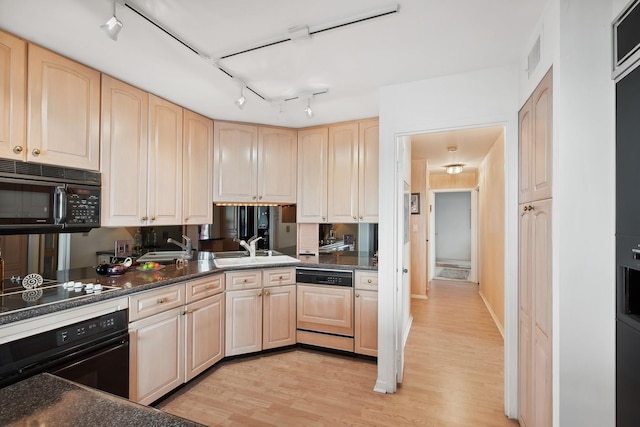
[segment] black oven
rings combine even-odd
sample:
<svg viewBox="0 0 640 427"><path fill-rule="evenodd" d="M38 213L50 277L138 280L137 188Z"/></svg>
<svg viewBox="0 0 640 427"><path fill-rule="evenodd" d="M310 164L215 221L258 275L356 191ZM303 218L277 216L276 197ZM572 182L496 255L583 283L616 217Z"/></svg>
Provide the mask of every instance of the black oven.
<svg viewBox="0 0 640 427"><path fill-rule="evenodd" d="M121 310L109 314L69 325L0 345L0 388L42 372L48 372L69 380L120 396L125 398L129 398L129 340L127 318L127 310Z"/></svg>

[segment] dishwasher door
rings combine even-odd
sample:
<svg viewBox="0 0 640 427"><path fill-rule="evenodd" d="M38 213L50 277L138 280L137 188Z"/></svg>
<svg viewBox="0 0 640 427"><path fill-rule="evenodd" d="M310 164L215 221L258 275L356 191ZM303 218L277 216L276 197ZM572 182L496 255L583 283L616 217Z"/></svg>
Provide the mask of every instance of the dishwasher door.
<svg viewBox="0 0 640 427"><path fill-rule="evenodd" d="M297 329L302 330L353 337L354 332L353 288L340 286L316 285L301 283L297 283Z"/></svg>

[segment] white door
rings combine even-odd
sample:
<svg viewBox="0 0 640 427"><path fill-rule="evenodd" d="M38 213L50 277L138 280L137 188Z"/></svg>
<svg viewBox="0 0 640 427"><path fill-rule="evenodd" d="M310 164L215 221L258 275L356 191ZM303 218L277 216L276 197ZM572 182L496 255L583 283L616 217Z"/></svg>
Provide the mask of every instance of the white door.
<svg viewBox="0 0 640 427"><path fill-rule="evenodd" d="M428 227L429 239L428 246L429 244L428 254L429 258L428 263L428 280L430 281L434 279L435 273L435 261L436 257L435 244L436 241L435 236L435 231L436 227L435 220L435 192L429 190L429 220L428 218L429 223Z"/></svg>

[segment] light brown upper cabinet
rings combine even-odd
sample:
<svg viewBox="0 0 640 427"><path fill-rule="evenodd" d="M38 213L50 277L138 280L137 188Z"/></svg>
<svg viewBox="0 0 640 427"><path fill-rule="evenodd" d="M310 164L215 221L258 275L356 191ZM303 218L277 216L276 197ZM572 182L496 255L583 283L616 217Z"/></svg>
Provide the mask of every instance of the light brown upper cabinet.
<svg viewBox="0 0 640 427"><path fill-rule="evenodd" d="M147 216L147 174L148 152L148 96L146 92L103 74L102 81L101 145L102 196L101 221L103 226L133 226L146 225L146 221L141 218Z"/></svg>
<svg viewBox="0 0 640 427"><path fill-rule="evenodd" d="M260 203L296 203L296 163L297 155L296 132L288 129L263 127L234 123L215 121L214 126L214 184L213 197L215 202Z"/></svg>
<svg viewBox="0 0 640 427"><path fill-rule="evenodd" d="M213 222L212 188L213 166L213 121L188 110L184 109L183 126L183 204L183 224L208 224Z"/></svg>
<svg viewBox="0 0 640 427"><path fill-rule="evenodd" d="M552 163L552 105L553 101L552 90L552 71L549 71L542 80L529 99L522 108L519 115L520 149L520 156L519 203L541 200L551 197Z"/></svg>
<svg viewBox="0 0 640 427"><path fill-rule="evenodd" d="M327 223L327 166L328 144L328 127L298 130L298 184L297 223Z"/></svg>
<svg viewBox="0 0 640 427"><path fill-rule="evenodd" d="M329 127L328 140L328 170L327 213L329 223L351 223L358 222L358 136L359 128L358 123L348 123Z"/></svg>
<svg viewBox="0 0 640 427"><path fill-rule="evenodd" d="M173 225L182 224L183 163L183 135L182 131L183 121L183 111L181 107L156 96L149 94L149 164L147 186L147 225Z"/></svg>
<svg viewBox="0 0 640 427"><path fill-rule="evenodd" d="M26 144L25 125L26 69L26 42L4 32L0 31L0 80L0 157L24 161L26 156L25 148Z"/></svg>
<svg viewBox="0 0 640 427"><path fill-rule="evenodd" d="M104 74L102 82L101 169L103 177L102 226L131 226L176 225L182 223L182 108Z"/></svg>
<svg viewBox="0 0 640 427"><path fill-rule="evenodd" d="M359 185L358 189L359 199L359 222L372 223L378 223L378 204L379 198L378 194L379 186L379 122L377 118L370 120L359 122L359 154L358 158L359 164Z"/></svg>
<svg viewBox="0 0 640 427"><path fill-rule="evenodd" d="M378 119L373 119L359 122L351 122L323 128L304 129L298 132L299 167L298 178L298 222L341 223L378 222Z"/></svg>
<svg viewBox="0 0 640 427"><path fill-rule="evenodd" d="M28 107L27 144L22 149L24 160L47 164L94 170L99 170L100 76L99 72L35 45L28 44Z"/></svg>

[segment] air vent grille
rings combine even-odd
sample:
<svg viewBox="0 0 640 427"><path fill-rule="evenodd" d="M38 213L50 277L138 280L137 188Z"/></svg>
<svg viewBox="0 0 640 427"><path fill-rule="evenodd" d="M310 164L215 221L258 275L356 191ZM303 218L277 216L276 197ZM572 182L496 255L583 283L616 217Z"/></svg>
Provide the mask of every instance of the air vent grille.
<svg viewBox="0 0 640 427"><path fill-rule="evenodd" d="M528 62L527 66L528 78L530 78L540 62L540 36L538 36L535 43L528 56L527 61Z"/></svg>
<svg viewBox="0 0 640 427"><path fill-rule="evenodd" d="M66 168L41 164L0 159L0 175L12 177L31 177L46 181L63 182L71 182L90 185L101 185L101 173L71 168Z"/></svg>

